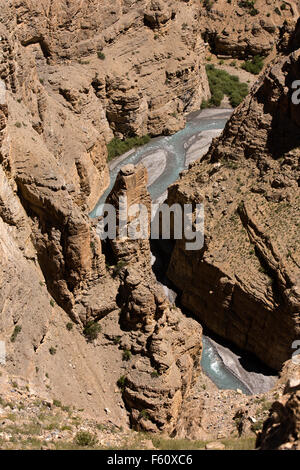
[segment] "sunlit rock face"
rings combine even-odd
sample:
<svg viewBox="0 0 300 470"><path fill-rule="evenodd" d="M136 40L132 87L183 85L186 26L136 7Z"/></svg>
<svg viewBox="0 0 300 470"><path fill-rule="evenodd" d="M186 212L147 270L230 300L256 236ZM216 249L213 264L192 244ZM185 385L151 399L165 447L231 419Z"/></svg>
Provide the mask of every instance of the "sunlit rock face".
<svg viewBox="0 0 300 470"><path fill-rule="evenodd" d="M45 78L51 70L52 78L44 81L57 94L61 94L61 101L78 114L90 117L94 111L93 124L101 130L107 139L112 137L112 131L119 136L151 134L155 135L172 133L183 127L185 120L183 114L200 108L201 102L210 95L204 65L205 48L198 25L199 6L197 2L123 1L118 0L99 2L93 0L66 2L45 0L34 6L24 0L16 9L18 25L17 32L22 45L37 52L40 60L40 75ZM96 101L98 109L93 108Z"/></svg>

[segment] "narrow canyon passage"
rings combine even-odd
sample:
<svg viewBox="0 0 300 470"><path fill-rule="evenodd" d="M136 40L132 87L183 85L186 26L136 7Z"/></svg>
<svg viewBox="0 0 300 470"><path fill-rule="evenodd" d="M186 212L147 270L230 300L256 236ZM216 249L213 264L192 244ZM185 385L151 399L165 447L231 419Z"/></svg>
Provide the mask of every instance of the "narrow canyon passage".
<svg viewBox="0 0 300 470"><path fill-rule="evenodd" d="M166 197L168 186L178 179L180 172L187 168L190 163L200 158L206 153L213 138L219 136L232 112L232 109L209 109L202 111L195 112L188 116L186 127L172 136L159 137L151 140L148 144L135 150L130 151L110 162L110 185L100 199L90 215L92 218L102 215L103 205L113 186L120 169L125 165L143 163L148 171L148 189L154 202L163 202ZM271 389L277 378L266 371L260 369L260 365L253 361L244 358L242 353L238 351L233 352L227 345L221 344L206 334L203 337L202 369L211 380L221 389L240 389L244 394L261 393ZM170 285L165 276L165 271L167 266L163 247L160 243L152 244L152 258L153 270L159 283L163 285L165 293L171 302L175 302L177 295Z"/></svg>

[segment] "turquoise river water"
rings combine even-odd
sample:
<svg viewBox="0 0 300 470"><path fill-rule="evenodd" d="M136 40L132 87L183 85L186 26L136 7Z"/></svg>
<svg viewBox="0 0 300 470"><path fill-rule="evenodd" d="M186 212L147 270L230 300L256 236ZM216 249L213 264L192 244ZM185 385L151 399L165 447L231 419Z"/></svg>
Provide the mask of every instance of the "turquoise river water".
<svg viewBox="0 0 300 470"><path fill-rule="evenodd" d="M102 207L115 181L117 175L121 167L130 163L135 164L144 161L146 167L150 165L148 172L154 171L154 178L149 178L150 182L148 189L154 202L165 193L170 184L177 180L181 171L187 168L189 162L205 153L213 137L222 131L232 111L224 109L225 110L208 110L190 114L185 128L173 135L152 139L148 144L112 161L110 165L110 185L103 195L89 216L96 217L102 215ZM204 335L203 340L202 369L220 389L239 389L249 395L249 390L245 384L225 366L220 356L208 337ZM166 163L161 165L162 158Z"/></svg>

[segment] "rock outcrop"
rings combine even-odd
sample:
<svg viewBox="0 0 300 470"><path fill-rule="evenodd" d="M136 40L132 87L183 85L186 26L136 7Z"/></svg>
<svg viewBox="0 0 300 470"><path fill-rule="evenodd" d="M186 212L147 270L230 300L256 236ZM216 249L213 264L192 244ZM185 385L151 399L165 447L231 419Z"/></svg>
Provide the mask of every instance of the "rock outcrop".
<svg viewBox="0 0 300 470"><path fill-rule="evenodd" d="M258 80L243 103L236 109L220 137L214 141L208 153L201 161L194 164L169 190L168 204L178 203L203 202L205 209L205 241L203 249L197 252L185 250L184 241L177 241L168 270L168 276L182 293L181 300L184 307L191 311L207 326L221 336L233 342L243 349L253 353L270 367L279 370L284 362L292 356L292 342L300 336L300 250L298 237L299 229L299 123L299 106L292 101L292 84L300 74L300 50L296 49L285 56L279 57Z"/></svg>
<svg viewBox="0 0 300 470"><path fill-rule="evenodd" d="M269 55L274 47L286 34L288 29L293 29L299 15L298 5L292 1L287 1L283 3L275 0L268 2L264 0L256 0L255 2L218 0L217 2L206 1L202 7L200 18L200 26L203 36L210 46L212 52L218 56L231 57L242 59L251 56L260 55L265 56Z"/></svg>
<svg viewBox="0 0 300 470"><path fill-rule="evenodd" d="M130 239L130 235L110 241L116 261L117 273L120 280L118 303L121 310L120 319L121 327L129 333L122 338L121 345L128 357L132 357L129 368L120 385L123 391L123 399L129 411L132 425L136 429L154 432L161 431L171 434L176 432L177 422L182 413L182 408L200 371L200 365L202 345L201 339L202 333L201 327L196 321L184 317L180 310L169 302L154 277L150 261L150 249L147 229L143 239ZM118 208L119 198L127 196L128 212L133 204L143 204L147 211L150 219L151 203L146 187L147 178L146 169L142 166L129 165L121 169L111 193L106 201ZM128 215L128 225L133 222L133 217ZM185 433L183 427L180 432Z"/></svg>
<svg viewBox="0 0 300 470"><path fill-rule="evenodd" d="M299 372L297 377L295 377L288 382L286 387L284 396L279 400L274 402L270 410L269 416L264 423L262 431L259 433L256 444L257 448L261 450L300 450L300 385Z"/></svg>

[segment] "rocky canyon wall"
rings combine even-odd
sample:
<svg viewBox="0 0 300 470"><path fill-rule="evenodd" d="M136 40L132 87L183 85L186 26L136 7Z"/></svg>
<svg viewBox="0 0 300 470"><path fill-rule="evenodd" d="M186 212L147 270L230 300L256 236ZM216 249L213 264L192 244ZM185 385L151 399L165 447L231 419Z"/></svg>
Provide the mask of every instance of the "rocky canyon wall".
<svg viewBox="0 0 300 470"><path fill-rule="evenodd" d="M300 338L300 306L299 185L299 135L299 106L292 101L292 82L298 79L300 72L300 49L295 49L277 59L259 79L244 102L236 109L220 137L214 141L208 153L201 162L195 162L169 190L168 200L170 204L176 203L203 202L205 209L205 243L202 251L194 252L185 250L183 241L177 241L168 270L169 277L182 293L182 305L194 313L201 322L218 334L245 350L253 353L266 364L275 369L280 369L283 362L291 357L293 340ZM298 45L293 41L292 49Z"/></svg>
<svg viewBox="0 0 300 470"><path fill-rule="evenodd" d="M76 113L90 118L95 126L100 127L107 140L113 137L112 131L118 136L142 135L147 134L156 135L173 133L184 126L184 113L198 109L203 99L209 95L208 85L203 63L204 45L198 25L199 5L194 1L163 2L159 0L122 1L118 0L99 2L93 0L66 2L44 0L38 4L29 1L19 2L16 11L20 43L27 48L34 49L39 58L39 72L46 88L56 95L61 95L61 101ZM93 106L97 102L97 112Z"/></svg>
<svg viewBox="0 0 300 470"><path fill-rule="evenodd" d="M110 408L111 418L126 425L127 415L121 405L121 392L129 409L132 423L136 428L173 432L183 404L198 373L201 354L201 327L171 307L156 283L151 272L149 242L138 248L129 243L114 247L114 268L109 266L96 231L97 221L89 220L88 213L108 183L106 143L113 137L113 131L118 135L171 133L184 125L184 112L198 108L208 89L202 62L203 43L197 30L189 36L180 28L187 8L193 26L195 6L178 1L174 7L157 2L117 2L108 9L108 2L100 6L98 2L2 2L1 4L0 48L1 175L0 201L1 259L1 340L6 344L6 361L0 383L20 378L42 396L55 397L84 408L87 412L105 415L104 408ZM121 344L135 356L123 391L105 392L106 382L115 388L123 368L122 350L113 339L114 335L124 337ZM145 169L139 169L130 183L132 202L148 200ZM106 331L99 341L90 341L84 335L85 327L104 318ZM104 364L112 358L115 364L113 371ZM125 258L126 267L119 269Z"/></svg>

